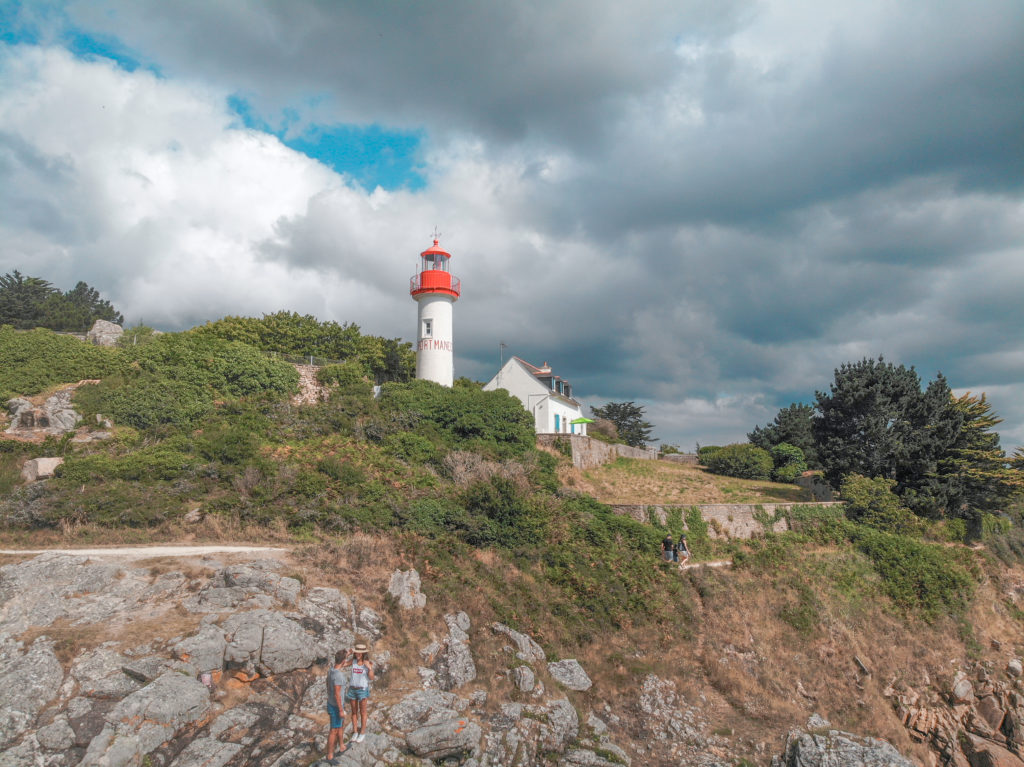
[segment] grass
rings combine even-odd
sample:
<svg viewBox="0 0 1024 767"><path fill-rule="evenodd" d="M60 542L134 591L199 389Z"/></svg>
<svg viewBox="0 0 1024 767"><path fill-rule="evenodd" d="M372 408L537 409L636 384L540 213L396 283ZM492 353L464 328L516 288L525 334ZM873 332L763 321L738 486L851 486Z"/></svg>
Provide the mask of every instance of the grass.
<svg viewBox="0 0 1024 767"><path fill-rule="evenodd" d="M741 504L801 502L811 500L805 490L795 485L755 480L745 480L711 474L701 467L669 462L621 458L613 462L584 472L563 465L560 469L561 480L605 503L612 504L686 505L701 504L734 503Z"/></svg>

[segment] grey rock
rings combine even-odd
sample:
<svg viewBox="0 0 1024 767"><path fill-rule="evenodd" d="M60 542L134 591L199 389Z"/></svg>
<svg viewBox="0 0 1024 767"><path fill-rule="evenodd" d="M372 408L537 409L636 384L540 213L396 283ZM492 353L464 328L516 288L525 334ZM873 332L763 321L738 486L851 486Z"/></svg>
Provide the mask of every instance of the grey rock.
<svg viewBox="0 0 1024 767"><path fill-rule="evenodd" d="M442 643L435 640L425 647L420 649L419 653L424 662L432 665L444 647Z"/></svg>
<svg viewBox="0 0 1024 767"><path fill-rule="evenodd" d="M383 620L381 616L375 611L368 607L364 607L359 611L356 627L357 633L361 633L367 637L372 641L379 639L383 634L382 626Z"/></svg>
<svg viewBox="0 0 1024 767"><path fill-rule="evenodd" d="M518 666L512 670L512 679L517 689L523 692L529 692L534 689L536 682L535 676L531 668L527 666Z"/></svg>
<svg viewBox="0 0 1024 767"><path fill-rule="evenodd" d="M64 458L60 457L42 457L26 461L22 468L21 475L23 481L30 482L53 477L57 468L64 463Z"/></svg>
<svg viewBox="0 0 1024 767"><path fill-rule="evenodd" d="M453 689L463 686L476 679L477 671L468 644L462 641L451 638L447 643L444 655L444 661L437 670L439 682L442 689Z"/></svg>
<svg viewBox="0 0 1024 767"><path fill-rule="evenodd" d="M703 744L705 740L699 729L692 723L684 706L684 701L677 691L675 683L670 680L664 680L653 674L648 674L642 683L638 703L646 730L658 740L670 740L674 742L686 740L694 744Z"/></svg>
<svg viewBox="0 0 1024 767"><path fill-rule="evenodd" d="M38 742L31 735L23 739L17 746L0 751L0 767L42 767L47 763L38 749Z"/></svg>
<svg viewBox="0 0 1024 767"><path fill-rule="evenodd" d="M223 668L226 644L224 633L218 626L206 624L201 626L198 633L175 644L172 649L178 658L191 664L200 672L219 670Z"/></svg>
<svg viewBox="0 0 1024 767"><path fill-rule="evenodd" d="M469 637L468 632L471 626L469 615L461 611L458 613L445 615L444 619L449 631L449 635L453 638L464 642L469 641Z"/></svg>
<svg viewBox="0 0 1024 767"><path fill-rule="evenodd" d="M112 347L117 345L124 332L120 325L104 320L96 320L92 327L86 334L86 340L95 345Z"/></svg>
<svg viewBox="0 0 1024 767"><path fill-rule="evenodd" d="M546 720L541 727L542 746L546 749L561 752L579 735L579 719L578 714L570 702L564 698L550 702L544 709L544 716Z"/></svg>
<svg viewBox="0 0 1024 767"><path fill-rule="evenodd" d="M831 727L831 723L826 719L817 713L813 713L806 723L806 727L808 730L827 729Z"/></svg>
<svg viewBox="0 0 1024 767"><path fill-rule="evenodd" d="M419 757L435 761L446 758L469 755L478 748L482 735L482 728L475 722L460 718L453 718L446 721L418 728L406 735L406 742L410 750Z"/></svg>
<svg viewBox="0 0 1024 767"><path fill-rule="evenodd" d="M783 754L772 759L772 767L914 767L914 763L905 758L889 742L833 730L825 734L809 734L800 730L794 730L788 734Z"/></svg>
<svg viewBox="0 0 1024 767"><path fill-rule="evenodd" d="M33 408L33 404L28 400L24 398L13 398L8 400L6 404L9 412L12 417L15 417L19 415L23 412Z"/></svg>
<svg viewBox="0 0 1024 767"><path fill-rule="evenodd" d="M588 749L572 749L567 751L563 758L559 760L558 765L568 767L620 767L624 763L620 761L611 761Z"/></svg>
<svg viewBox="0 0 1024 767"><path fill-rule="evenodd" d="M312 637L306 633L301 625L279 613L262 610L256 610L233 615L224 622L223 629L231 638L225 650L224 659L227 664L248 669L257 669L266 674L279 674L299 668L308 668L317 657L317 647Z"/></svg>
<svg viewBox="0 0 1024 767"><path fill-rule="evenodd" d="M147 684L153 681L171 668L171 662L161 656L151 656L130 661L121 666L122 672L142 684Z"/></svg>
<svg viewBox="0 0 1024 767"><path fill-rule="evenodd" d="M171 671L119 702L106 716L107 725L92 741L81 763L85 767L116 767L139 764L143 756L171 738L181 728L202 718L210 707L208 689L196 680Z"/></svg>
<svg viewBox="0 0 1024 767"><path fill-rule="evenodd" d="M602 719L592 712L587 716L586 723L588 727L590 727L594 734L598 736L604 735L608 730L608 726Z"/></svg>
<svg viewBox="0 0 1024 767"><path fill-rule="evenodd" d="M508 637L515 643L517 650L516 654L519 659L526 662L535 661L544 661L546 656L543 650L533 639L526 635L516 631L503 624L495 622L492 626L492 630Z"/></svg>
<svg viewBox="0 0 1024 767"><path fill-rule="evenodd" d="M418 571L413 568L407 571L395 570L391 576L388 593L395 598L400 608L407 610L424 608L426 601L426 596L421 593L421 580Z"/></svg>
<svg viewBox="0 0 1024 767"><path fill-rule="evenodd" d="M974 688L972 682L961 672L955 678L951 688L951 695L953 702L959 704L972 702L974 699Z"/></svg>
<svg viewBox="0 0 1024 767"><path fill-rule="evenodd" d="M260 667L273 675L311 666L317 654L314 641L299 624L278 614L270 614L277 617L264 624L263 643L260 659Z"/></svg>
<svg viewBox="0 0 1024 767"><path fill-rule="evenodd" d="M4 660L0 662L0 748L10 743L31 727L39 711L56 696L64 677L64 671L53 651L52 641L45 637L39 637L23 655L12 648L6 651Z"/></svg>
<svg viewBox="0 0 1024 767"><path fill-rule="evenodd" d="M592 682L580 664L574 659L565 659L547 664L548 671L555 680L568 689L583 691L590 689Z"/></svg>
<svg viewBox="0 0 1024 767"><path fill-rule="evenodd" d="M1024 666L1019 658L1011 658L1007 665L1007 672L1010 676L1017 677L1021 677L1024 672Z"/></svg>
<svg viewBox="0 0 1024 767"><path fill-rule="evenodd" d="M65 751L73 746L75 739L75 732L71 727L66 714L61 713L56 716L53 722L39 729L35 734L37 740L42 748L51 751Z"/></svg>
<svg viewBox="0 0 1024 767"><path fill-rule="evenodd" d="M112 648L112 642L99 647L76 658L71 667L70 674L78 685L78 693L88 697L121 698L139 689L141 685L138 680L125 674L123 668L127 659Z"/></svg>
<svg viewBox="0 0 1024 767"><path fill-rule="evenodd" d="M242 743L222 742L213 737L202 737L194 740L171 762L171 767L224 767L243 747Z"/></svg>
<svg viewBox="0 0 1024 767"><path fill-rule="evenodd" d="M420 690L406 696L388 710L388 719L392 727L401 732L409 732L417 728L457 718L466 707L466 702L454 694L437 690Z"/></svg>

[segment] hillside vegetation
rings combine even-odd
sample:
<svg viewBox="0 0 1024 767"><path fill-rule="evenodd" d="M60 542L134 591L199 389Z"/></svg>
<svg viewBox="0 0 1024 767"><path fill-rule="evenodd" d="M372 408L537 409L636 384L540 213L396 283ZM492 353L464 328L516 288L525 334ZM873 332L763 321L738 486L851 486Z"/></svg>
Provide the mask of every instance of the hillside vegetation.
<svg viewBox="0 0 1024 767"><path fill-rule="evenodd" d="M713 474L702 467L663 461L618 458L615 462L584 471L566 467L559 473L564 484L592 496L603 503L614 504L641 504L687 506L696 504L739 503L749 504L799 502L811 500L807 491L793 484L772 482L767 480L748 480Z"/></svg>
<svg viewBox="0 0 1024 767"><path fill-rule="evenodd" d="M674 681L684 699L717 725L711 743L734 763L767 764L765 742L817 710L842 727L887 738L922 759L927 749L909 738L883 690L891 678L920 687L946 685L954 668L975 663L1004 664L1006 651L1024 652L1024 577L1019 566L1024 546L1017 507L983 517L981 549L966 547L962 520L924 520L900 506L886 480L861 478L849 484L850 512L808 505L786 513L791 532L771 534L774 518L764 514L764 534L749 541L713 539L691 503L759 503L804 500L795 485L713 476L699 468L660 461L622 461L585 473L575 472L566 457L536 450L531 419L515 398L463 380L450 389L426 381L386 382L378 399L372 393L373 372L356 355L324 375L333 388L326 402L292 405L297 371L249 344L206 331L159 335L122 349L99 349L42 331L0 331L0 390L6 394L41 394L60 382L100 378L76 391L75 404L91 424L96 413L114 418L113 439L80 444L52 438L42 444L0 440L0 541L8 545L173 540L271 540L293 543L307 578L371 583L377 590L394 567L419 569L436 611L469 611L475 622L497 620L532 634L552 657L578 657L594 676L595 689L574 699L581 709L601 705L642 729L643 725L610 691L638 688L650 673ZM697 560L731 559L732 571L680 570L658 558L659 540L686 530ZM24 459L45 454L66 458L55 479L25 486L17 478ZM664 525L643 524L612 512L606 502L676 506ZM394 639L397 656L415 665L416 626ZM862 677L853 656L872 669L872 678Z"/></svg>

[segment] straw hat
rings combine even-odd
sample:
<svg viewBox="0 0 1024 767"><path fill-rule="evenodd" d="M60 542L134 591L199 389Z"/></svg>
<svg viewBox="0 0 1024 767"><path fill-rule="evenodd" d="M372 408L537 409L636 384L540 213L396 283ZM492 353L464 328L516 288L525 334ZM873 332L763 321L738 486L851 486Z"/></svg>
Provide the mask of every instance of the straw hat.
<svg viewBox="0 0 1024 767"><path fill-rule="evenodd" d="M368 653L368 648L365 643L360 642L355 645L353 649L353 653Z"/></svg>

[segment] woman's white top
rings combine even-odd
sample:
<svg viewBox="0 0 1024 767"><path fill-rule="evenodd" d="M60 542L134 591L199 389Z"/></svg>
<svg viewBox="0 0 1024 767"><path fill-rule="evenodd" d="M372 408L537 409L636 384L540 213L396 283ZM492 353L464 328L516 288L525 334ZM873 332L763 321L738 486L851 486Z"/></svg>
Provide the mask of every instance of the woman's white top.
<svg viewBox="0 0 1024 767"><path fill-rule="evenodd" d="M350 687L358 689L364 689L369 687L368 665L353 662L351 669L351 680Z"/></svg>

